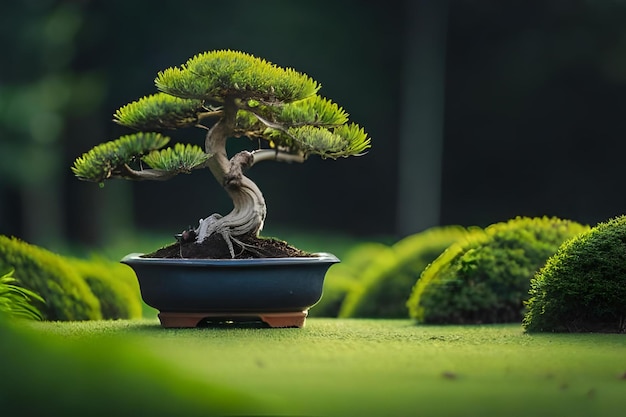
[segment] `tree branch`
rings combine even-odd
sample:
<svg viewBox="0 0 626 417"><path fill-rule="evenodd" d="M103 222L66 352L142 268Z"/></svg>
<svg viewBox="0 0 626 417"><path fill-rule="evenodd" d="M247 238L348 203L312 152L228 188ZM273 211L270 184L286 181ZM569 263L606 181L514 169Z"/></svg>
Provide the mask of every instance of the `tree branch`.
<svg viewBox="0 0 626 417"><path fill-rule="evenodd" d="M240 186L243 175L244 170L248 168L252 165L254 161L253 156L250 152L246 151L242 151L234 155L230 160L230 168L228 172L224 178L224 186Z"/></svg>
<svg viewBox="0 0 626 417"><path fill-rule="evenodd" d="M207 118L218 117L222 117L224 113L223 110L219 109L220 110L215 110L203 112L198 114L197 117L198 117L198 121L200 121Z"/></svg>
<svg viewBox="0 0 626 417"><path fill-rule="evenodd" d="M262 124L266 126L274 129L279 130L288 135L289 135L286 125L280 123L271 121L259 114L256 107L252 107L244 103L245 104L240 105L240 108L249 112L253 114ZM342 125L342 123L324 123L320 121L304 121L300 122L289 122L288 127L293 127L295 128L305 126L310 126L330 128L334 128L338 127Z"/></svg>
<svg viewBox="0 0 626 417"><path fill-rule="evenodd" d="M258 162L269 160L292 163L293 162L302 163L306 160L306 156L301 154L293 154L273 149L260 149L252 152L252 161L250 165L251 166Z"/></svg>
<svg viewBox="0 0 626 417"><path fill-rule="evenodd" d="M247 110L255 116L262 124L266 126L280 131L286 134L288 134L287 129L281 124L269 121L258 114L253 108L247 107L246 110Z"/></svg>
<svg viewBox="0 0 626 417"><path fill-rule="evenodd" d="M122 178L136 180L150 180L163 181L168 180L177 175L176 172L162 170L156 169L149 169L135 170L126 164L120 167L120 174L114 174L113 177L117 177Z"/></svg>

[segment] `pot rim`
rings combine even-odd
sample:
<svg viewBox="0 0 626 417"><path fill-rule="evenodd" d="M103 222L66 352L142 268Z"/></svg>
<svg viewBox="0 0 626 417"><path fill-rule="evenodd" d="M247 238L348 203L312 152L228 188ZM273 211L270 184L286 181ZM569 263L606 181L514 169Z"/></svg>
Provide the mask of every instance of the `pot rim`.
<svg viewBox="0 0 626 417"><path fill-rule="evenodd" d="M151 258L143 257L141 253L131 253L122 258L120 262L129 265L134 264L157 265L177 265L200 266L240 267L243 266L265 266L286 265L309 264L329 264L339 263L340 261L336 256L330 253L322 252L310 254L313 256L305 257L264 258L240 259L201 259L167 258Z"/></svg>

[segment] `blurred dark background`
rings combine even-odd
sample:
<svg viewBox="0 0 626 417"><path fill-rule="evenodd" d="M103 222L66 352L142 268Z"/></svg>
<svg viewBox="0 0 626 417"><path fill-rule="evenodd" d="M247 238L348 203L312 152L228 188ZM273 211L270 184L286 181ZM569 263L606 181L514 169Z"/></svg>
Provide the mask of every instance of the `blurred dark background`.
<svg viewBox="0 0 626 417"><path fill-rule="evenodd" d="M404 236L439 224L486 225L520 215L551 215L592 224L626 212L626 195L623 191L626 78L626 1L389 0L385 2L340 0L305 2L279 0L210 2L180 0L159 2L27 0L2 4L0 15L0 232L46 246L66 240L85 245L100 245L119 234L142 230L175 233L212 213L230 211L230 201L206 171L160 183L111 181L103 188L76 180L69 170L75 158L99 143L129 132L110 121L116 108L155 91L153 80L159 70L182 64L194 54L213 49L239 49L308 74L322 84L321 94L340 104L371 135L373 147L366 156L332 161L313 158L302 165L261 164L248 174L263 189L268 205L267 227L336 232L360 236ZM173 133L175 140L202 144L204 132L194 129ZM232 146L246 146L244 138Z"/></svg>

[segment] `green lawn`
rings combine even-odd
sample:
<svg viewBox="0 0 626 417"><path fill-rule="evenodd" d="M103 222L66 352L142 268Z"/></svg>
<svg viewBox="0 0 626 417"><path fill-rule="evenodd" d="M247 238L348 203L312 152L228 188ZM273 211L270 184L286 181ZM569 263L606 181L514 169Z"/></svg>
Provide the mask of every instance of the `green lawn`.
<svg viewBox="0 0 626 417"><path fill-rule="evenodd" d="M477 326L417 326L407 320L356 320L308 318L305 329L211 328L187 329L161 329L157 320L59 323L39 323L32 325L40 332L63 335L63 343L72 344L87 341L138 346L138 350L155 356L193 380L203 381L253 395L261 401L258 415L345 416L599 416L623 416L626 409L626 336L613 334L524 334L519 325Z"/></svg>

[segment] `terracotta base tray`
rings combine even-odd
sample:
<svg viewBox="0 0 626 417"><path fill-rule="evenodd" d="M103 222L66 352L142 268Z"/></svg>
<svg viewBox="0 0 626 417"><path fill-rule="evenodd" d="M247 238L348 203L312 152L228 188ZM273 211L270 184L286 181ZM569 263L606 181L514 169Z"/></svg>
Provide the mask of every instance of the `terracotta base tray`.
<svg viewBox="0 0 626 417"><path fill-rule="evenodd" d="M167 328L194 328L203 322L207 321L209 322L213 321L223 323L227 322L230 323L256 321L260 320L270 327L275 328L295 327L300 328L304 327L308 311L300 311L300 312L260 313L209 313L187 312L162 312L158 314L162 327Z"/></svg>

